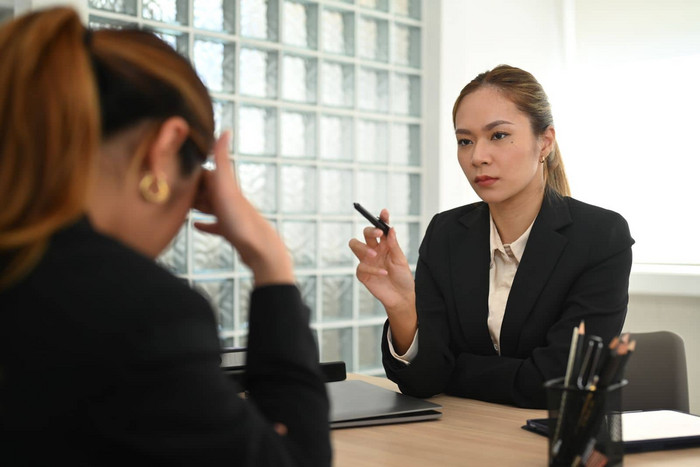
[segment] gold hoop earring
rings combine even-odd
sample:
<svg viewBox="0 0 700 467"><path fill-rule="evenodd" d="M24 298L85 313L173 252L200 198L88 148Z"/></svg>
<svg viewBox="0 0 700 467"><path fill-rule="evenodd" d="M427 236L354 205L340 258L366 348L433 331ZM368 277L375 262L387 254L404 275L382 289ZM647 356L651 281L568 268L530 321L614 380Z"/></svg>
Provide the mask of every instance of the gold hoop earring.
<svg viewBox="0 0 700 467"><path fill-rule="evenodd" d="M148 202L156 204L161 204L169 198L170 192L169 186L163 178L155 176L150 173L146 173L140 181L139 187L142 197ZM155 186L155 192L153 189Z"/></svg>

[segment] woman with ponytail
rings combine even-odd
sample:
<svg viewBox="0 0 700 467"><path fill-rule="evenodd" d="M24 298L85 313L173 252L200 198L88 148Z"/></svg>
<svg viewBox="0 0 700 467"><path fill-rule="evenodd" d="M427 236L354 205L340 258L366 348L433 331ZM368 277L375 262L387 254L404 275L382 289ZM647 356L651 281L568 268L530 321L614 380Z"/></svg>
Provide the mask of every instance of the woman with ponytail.
<svg viewBox="0 0 700 467"><path fill-rule="evenodd" d="M289 254L276 232L242 195L228 156L228 134L214 141L213 111L209 95L189 63L155 35L139 30L86 30L73 9L55 8L21 16L0 28L0 340L0 465L286 465L315 466L330 465L328 404L306 308L295 285ZM179 230L191 206L214 216L214 223L195 225L201 230L225 237L253 272L255 288L251 296L246 377L247 401L238 396L241 390L222 373L215 315L205 299L154 261ZM214 170L203 170L202 165L213 150Z"/></svg>
<svg viewBox="0 0 700 467"><path fill-rule="evenodd" d="M619 214L572 199L556 139L550 106L543 88L529 72L503 64L474 78L459 94L453 109L458 161L471 186L482 201L437 214L433 218L422 241L414 279L392 229L385 238L378 228L365 228L363 242L352 238L349 246L360 261L356 277L384 304L388 317L382 341L383 363L387 374L404 393L422 397L442 393L525 407L546 408L544 381L565 375L571 332L584 320L586 332L608 341L621 331L626 314L633 242L626 222ZM379 216L388 223L390 215L385 208Z"/></svg>

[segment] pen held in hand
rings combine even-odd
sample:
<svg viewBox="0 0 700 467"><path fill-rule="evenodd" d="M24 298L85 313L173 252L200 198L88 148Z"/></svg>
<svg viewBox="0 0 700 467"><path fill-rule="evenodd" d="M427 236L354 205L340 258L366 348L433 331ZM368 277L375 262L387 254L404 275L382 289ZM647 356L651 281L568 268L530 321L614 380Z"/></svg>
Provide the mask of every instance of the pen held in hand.
<svg viewBox="0 0 700 467"><path fill-rule="evenodd" d="M355 209L361 214L373 225L377 228L383 231L384 236L388 236L390 228L388 224L379 218L374 216L361 205L358 202L353 203Z"/></svg>

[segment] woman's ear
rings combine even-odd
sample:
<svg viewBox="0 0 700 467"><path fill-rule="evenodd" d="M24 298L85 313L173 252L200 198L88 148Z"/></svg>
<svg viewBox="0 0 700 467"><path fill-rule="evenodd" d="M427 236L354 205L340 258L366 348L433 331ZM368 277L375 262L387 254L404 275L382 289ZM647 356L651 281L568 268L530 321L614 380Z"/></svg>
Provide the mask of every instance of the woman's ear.
<svg viewBox="0 0 700 467"><path fill-rule="evenodd" d="M179 170L180 165L179 152L183 144L188 137L190 128L187 122L181 117L176 117L169 118L162 123L155 136L151 145L144 158L142 170L146 172L150 172L157 176L165 176L169 178L175 174L174 169Z"/></svg>
<svg viewBox="0 0 700 467"><path fill-rule="evenodd" d="M554 127L551 125L549 125L540 136L539 139L541 145L540 154L540 159L548 157L554 148L554 144L556 140L556 135Z"/></svg>

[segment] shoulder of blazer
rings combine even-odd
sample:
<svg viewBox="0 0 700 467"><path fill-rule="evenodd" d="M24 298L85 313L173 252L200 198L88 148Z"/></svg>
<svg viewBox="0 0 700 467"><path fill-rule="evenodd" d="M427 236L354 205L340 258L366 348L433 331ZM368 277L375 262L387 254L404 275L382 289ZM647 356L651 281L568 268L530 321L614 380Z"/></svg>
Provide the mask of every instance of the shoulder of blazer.
<svg viewBox="0 0 700 467"><path fill-rule="evenodd" d="M606 256L629 248L635 243L630 234L629 227L624 217L614 211L580 201L570 197L563 197L551 194L546 196L531 237L537 239L545 231L553 231L566 237L569 242L591 249L595 256L601 255Z"/></svg>
<svg viewBox="0 0 700 467"><path fill-rule="evenodd" d="M611 229L619 229L620 233L629 236L629 230L628 225L623 216L614 211L580 201L570 197L563 197L555 195L550 195L545 198L541 212L553 221L551 226L556 229L572 223L576 225L576 229L603 233L607 232Z"/></svg>
<svg viewBox="0 0 700 467"><path fill-rule="evenodd" d="M573 199L569 197L564 197L554 193L547 192L544 197L541 207L535 222L536 226L546 228L557 231L573 223L574 220L571 214L570 201Z"/></svg>
<svg viewBox="0 0 700 467"><path fill-rule="evenodd" d="M99 304L103 317L107 318L111 315L117 322L124 315L129 315L135 322L152 319L173 319L180 315L189 316L193 310L210 310L209 304L203 296L162 266L117 240L95 230L86 218L58 233L53 237L43 265L44 273L55 276L60 274L61 280L48 281L46 293L53 293L68 305L74 301L65 291L74 288L86 289L81 296L81 303L88 305Z"/></svg>
<svg viewBox="0 0 700 467"><path fill-rule="evenodd" d="M421 252L425 252L427 245L433 242L443 243L453 232L465 228L470 228L480 219L488 221L488 205L483 202L475 202L435 214L431 220L427 228L420 247Z"/></svg>
<svg viewBox="0 0 700 467"><path fill-rule="evenodd" d="M488 206L484 201L480 201L441 212L435 215L431 221L429 228L440 228L448 225L459 224L469 227L475 222L484 218L488 219Z"/></svg>

